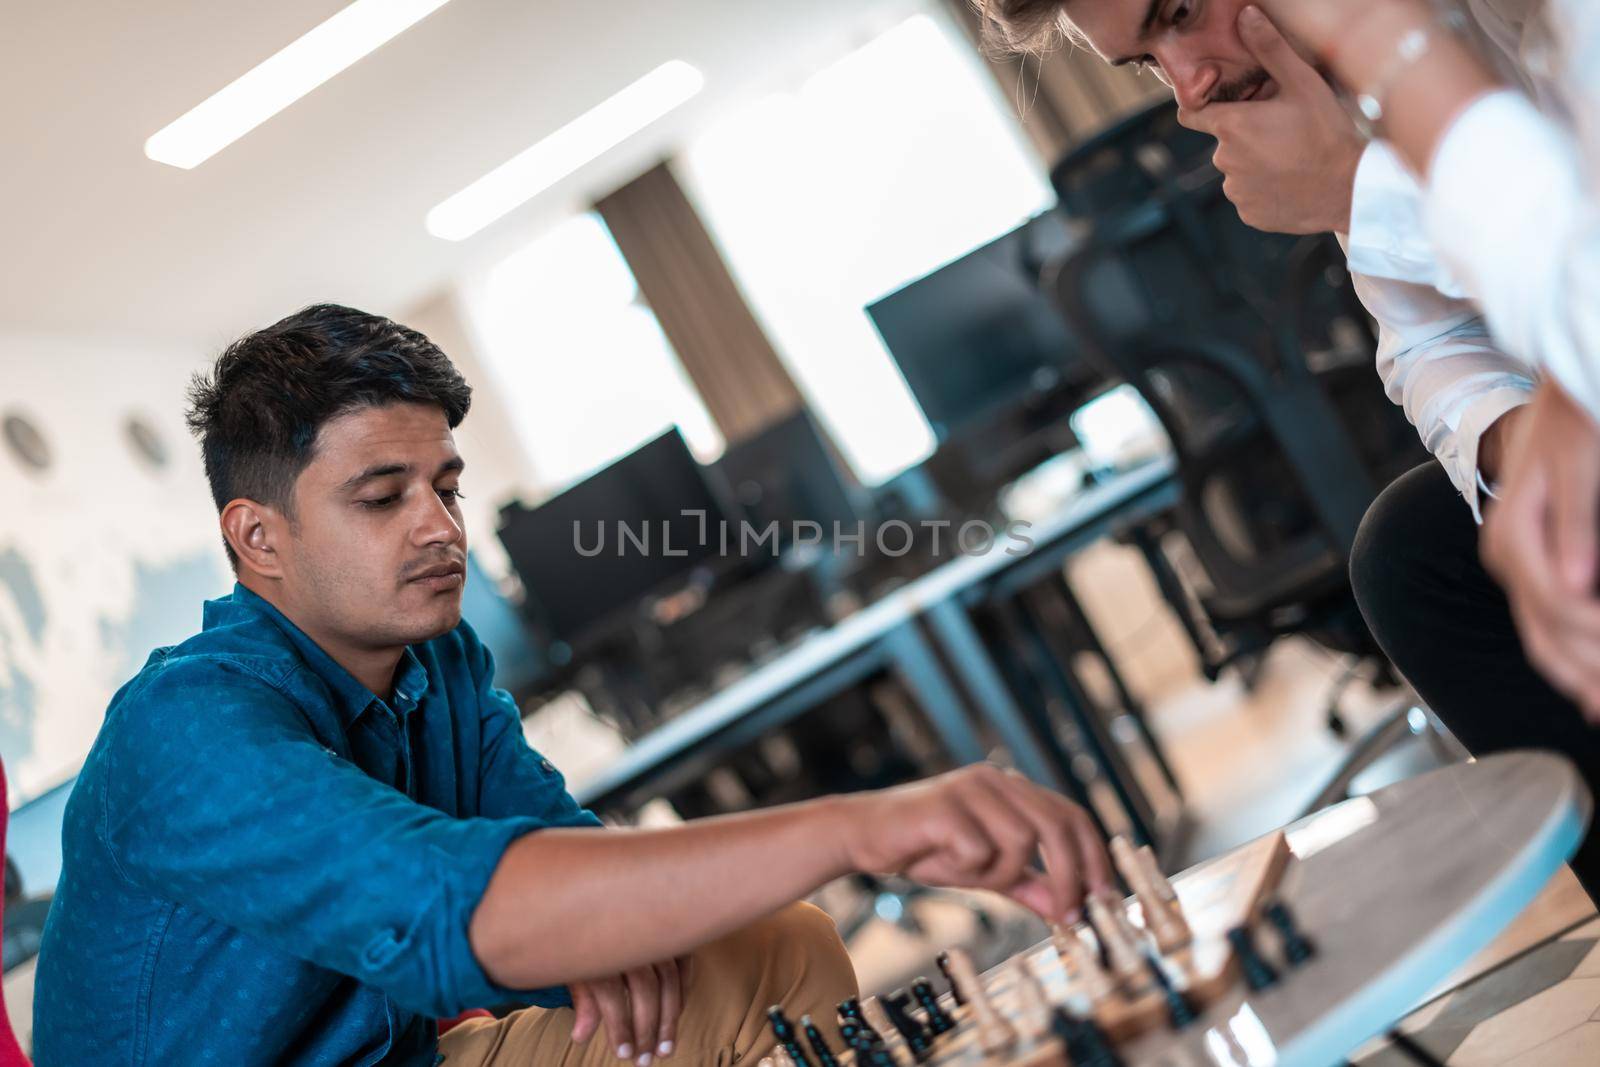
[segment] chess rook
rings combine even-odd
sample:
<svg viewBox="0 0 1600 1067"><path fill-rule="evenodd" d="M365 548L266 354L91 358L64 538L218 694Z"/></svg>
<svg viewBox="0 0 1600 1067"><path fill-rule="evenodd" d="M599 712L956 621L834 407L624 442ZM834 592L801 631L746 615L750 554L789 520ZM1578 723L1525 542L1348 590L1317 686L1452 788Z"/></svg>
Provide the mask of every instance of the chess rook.
<svg viewBox="0 0 1600 1067"><path fill-rule="evenodd" d="M1315 944L1298 930L1294 919L1285 902L1277 899L1267 906L1265 913L1266 917L1276 929L1281 940L1285 958L1291 967L1299 966L1315 956Z"/></svg>
<svg viewBox="0 0 1600 1067"><path fill-rule="evenodd" d="M1254 942L1252 931L1246 924L1228 930L1227 937L1233 948L1247 985L1253 991L1260 991L1275 985L1279 980L1278 974L1260 954Z"/></svg>

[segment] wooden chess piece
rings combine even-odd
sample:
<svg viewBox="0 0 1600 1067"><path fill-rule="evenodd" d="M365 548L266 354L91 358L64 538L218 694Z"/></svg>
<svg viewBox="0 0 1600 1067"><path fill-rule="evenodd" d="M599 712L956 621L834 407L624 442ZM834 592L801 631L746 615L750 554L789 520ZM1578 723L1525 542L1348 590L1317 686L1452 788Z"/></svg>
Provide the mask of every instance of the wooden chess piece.
<svg viewBox="0 0 1600 1067"><path fill-rule="evenodd" d="M1019 955L1012 960L1015 984L1017 1014L1023 1025L1023 1030L1030 1039L1037 1040L1050 1030L1053 1010L1043 986L1028 964L1024 956Z"/></svg>
<svg viewBox="0 0 1600 1067"><path fill-rule="evenodd" d="M1109 900L1099 895L1091 895L1088 901L1088 911L1091 924L1105 951L1111 970L1120 985L1128 987L1140 984L1144 978L1144 968L1141 955L1136 945L1136 936L1128 923L1122 901L1113 899Z"/></svg>
<svg viewBox="0 0 1600 1067"><path fill-rule="evenodd" d="M970 957L960 950L950 950L950 968L956 983L966 998L976 1020L979 1047L987 1054L999 1053L1013 1047L1018 1037L1016 1030L999 1012L991 1001Z"/></svg>
<svg viewBox="0 0 1600 1067"><path fill-rule="evenodd" d="M1102 965L1097 955L1075 931L1059 926L1054 944L1076 991L1092 1004L1098 1002L1113 992L1113 981Z"/></svg>
<svg viewBox="0 0 1600 1067"><path fill-rule="evenodd" d="M1170 954L1192 942L1192 935L1177 903L1176 895L1160 870L1153 851L1146 847L1136 851L1126 837L1119 836L1112 839L1110 849L1114 861L1123 878L1140 903L1146 929L1150 932L1161 952Z"/></svg>

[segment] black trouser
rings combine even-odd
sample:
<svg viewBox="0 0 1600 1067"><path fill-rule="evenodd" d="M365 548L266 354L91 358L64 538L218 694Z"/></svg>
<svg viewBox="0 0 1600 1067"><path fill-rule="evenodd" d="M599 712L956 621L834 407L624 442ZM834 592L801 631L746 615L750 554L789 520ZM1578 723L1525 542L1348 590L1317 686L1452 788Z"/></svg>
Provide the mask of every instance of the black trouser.
<svg viewBox="0 0 1600 1067"><path fill-rule="evenodd" d="M1351 578L1359 605L1380 646L1425 702L1476 756L1517 747L1557 750L1574 760L1595 796L1600 798L1600 729L1590 728L1574 704L1556 692L1526 660L1505 596L1482 566L1478 551L1478 527L1441 466L1431 462L1402 475L1378 497L1363 520L1351 557ZM1600 834L1591 831L1570 863L1591 898L1600 903Z"/></svg>

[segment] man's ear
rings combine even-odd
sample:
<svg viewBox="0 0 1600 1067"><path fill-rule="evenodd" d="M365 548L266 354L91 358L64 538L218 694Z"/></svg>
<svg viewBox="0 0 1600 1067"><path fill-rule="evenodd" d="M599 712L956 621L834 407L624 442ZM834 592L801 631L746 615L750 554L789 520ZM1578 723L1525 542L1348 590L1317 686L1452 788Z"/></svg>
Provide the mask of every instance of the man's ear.
<svg viewBox="0 0 1600 1067"><path fill-rule="evenodd" d="M288 533L288 523L282 513L275 507L245 498L229 501L220 514L220 524L224 536L240 561L240 566L263 578L283 578L282 559L278 551Z"/></svg>

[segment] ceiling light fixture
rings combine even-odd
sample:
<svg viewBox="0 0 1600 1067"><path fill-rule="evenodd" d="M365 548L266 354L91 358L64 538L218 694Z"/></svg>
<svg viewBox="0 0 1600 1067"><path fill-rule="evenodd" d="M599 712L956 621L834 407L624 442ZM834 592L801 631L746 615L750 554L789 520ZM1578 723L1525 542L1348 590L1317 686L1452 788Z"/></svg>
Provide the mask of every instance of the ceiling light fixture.
<svg viewBox="0 0 1600 1067"><path fill-rule="evenodd" d="M705 79L698 69L678 59L660 66L435 206L426 216L426 227L433 236L452 241L464 240L574 172L686 102L701 90Z"/></svg>
<svg viewBox="0 0 1600 1067"><path fill-rule="evenodd" d="M151 160L190 170L444 5L449 0L356 0L150 137L145 144L145 153Z"/></svg>

